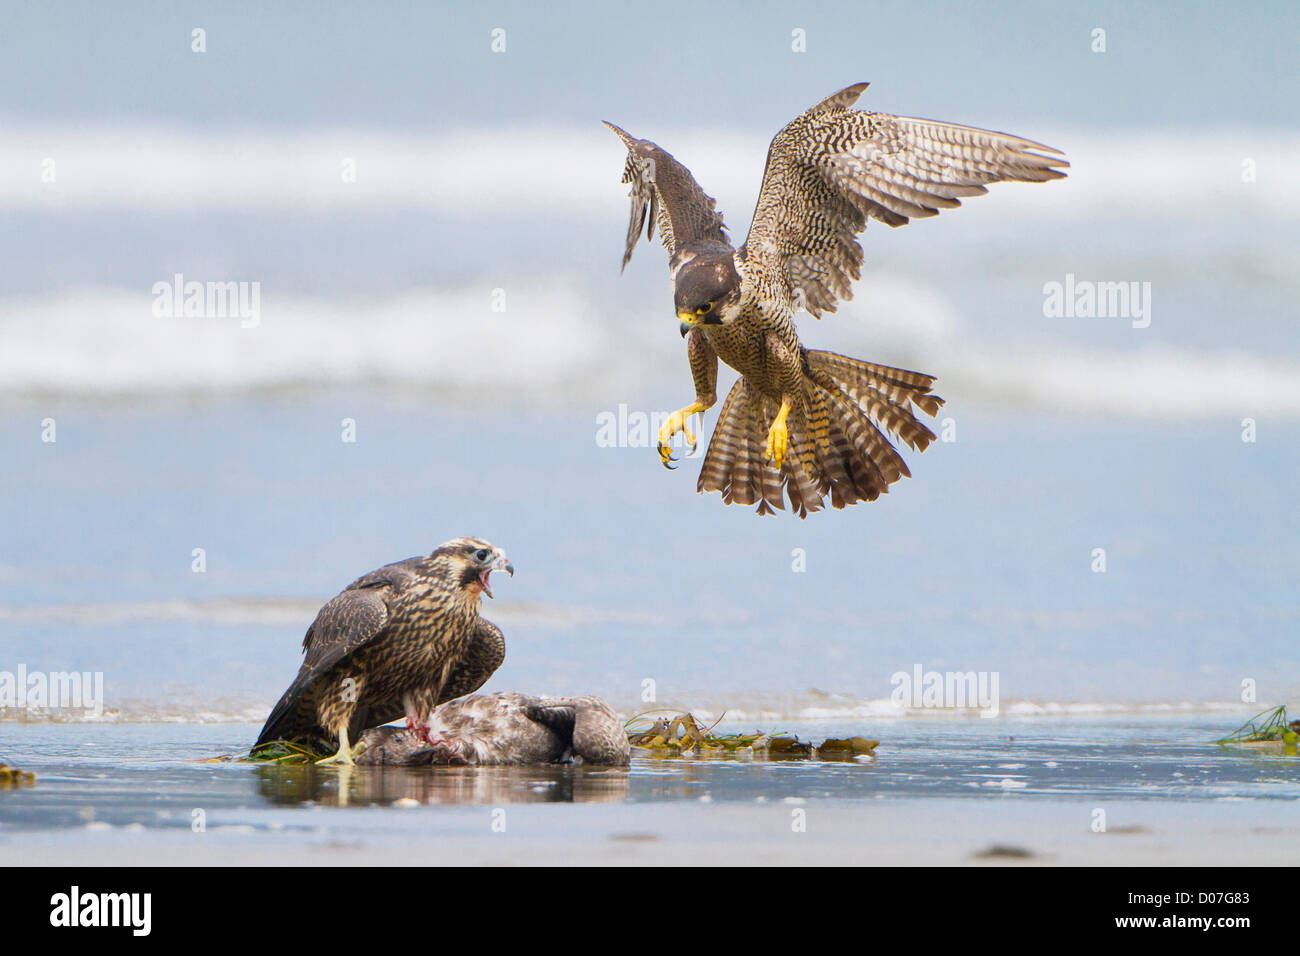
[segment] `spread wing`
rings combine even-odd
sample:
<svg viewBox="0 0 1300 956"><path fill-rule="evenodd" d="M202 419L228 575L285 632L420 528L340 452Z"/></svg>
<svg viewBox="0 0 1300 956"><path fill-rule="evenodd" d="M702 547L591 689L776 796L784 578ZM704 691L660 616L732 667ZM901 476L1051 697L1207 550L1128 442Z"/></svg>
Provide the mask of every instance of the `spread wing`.
<svg viewBox="0 0 1300 956"><path fill-rule="evenodd" d="M569 699L559 698L544 698L531 701L525 707L525 714L529 719L552 729L566 739L571 738L577 714L575 702Z"/></svg>
<svg viewBox="0 0 1300 956"><path fill-rule="evenodd" d="M271 712L258 739L258 744L277 739L290 739L310 732L314 725L314 714L300 713L300 705L315 681L338 663L377 637L386 626L389 618L387 600L391 593L386 580L376 580L366 585L367 576L334 598L322 608L304 638L305 658L296 679Z"/></svg>
<svg viewBox="0 0 1300 956"><path fill-rule="evenodd" d="M785 275L795 301L816 317L851 298L851 282L859 278L863 254L856 238L871 217L896 227L959 205L962 198L984 194L988 183L1004 181L1045 181L1066 176L1056 167L1069 167L1059 151L1017 136L947 123L850 109L869 84L852 85L817 104L782 129L771 142L753 222L741 254Z"/></svg>
<svg viewBox="0 0 1300 956"><path fill-rule="evenodd" d="M625 729L611 708L599 697L581 697L575 698L541 700L526 708L529 719L549 727L562 737L570 741L570 751L588 763L603 765L626 765L630 758L630 747Z"/></svg>
<svg viewBox="0 0 1300 956"><path fill-rule="evenodd" d="M505 643L501 630L490 621L480 618L462 657L449 677L437 702L441 704L472 693L484 685L489 678L501 665L505 658Z"/></svg>
<svg viewBox="0 0 1300 956"><path fill-rule="evenodd" d="M716 210L715 200L704 192L688 169L657 145L647 140L639 140L607 121L606 126L618 136L629 151L622 182L630 185L631 209L623 262L624 268L630 259L644 226L647 240L652 240L657 226L663 244L668 251L671 267L675 267L677 252L684 247L702 242L723 244L730 250L722 214Z"/></svg>

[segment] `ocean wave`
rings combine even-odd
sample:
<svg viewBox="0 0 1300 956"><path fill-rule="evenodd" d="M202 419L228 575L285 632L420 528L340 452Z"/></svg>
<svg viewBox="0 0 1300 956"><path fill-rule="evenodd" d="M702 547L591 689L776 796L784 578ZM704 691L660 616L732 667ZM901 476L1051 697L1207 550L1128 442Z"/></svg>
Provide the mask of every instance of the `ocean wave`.
<svg viewBox="0 0 1300 956"><path fill-rule="evenodd" d="M621 194L622 146L594 120L589 126L487 126L430 134L347 128L284 132L244 128L196 129L163 125L57 125L11 116L0 149L0 209L54 211L117 209L183 213L242 210L262 215L280 212L415 208L469 215L547 213L610 215L611 203ZM1300 167L1289 160L1300 151L1300 136L1233 128L1138 132L1064 128L1034 130L1037 139L1063 150L1072 164L1069 179L1048 189L999 189L998 216L1023 208L1053 220L1161 214L1176 219L1202 217L1206 208L1230 209L1235 222L1300 218ZM689 166L738 228L754 203L770 133L676 127L665 123L632 131L659 142ZM527 163L520 164L519 143L528 143ZM1244 175L1248 162L1255 178Z"/></svg>
<svg viewBox="0 0 1300 956"><path fill-rule="evenodd" d="M1120 716L1153 716L1242 713L1248 716L1259 709L1233 701L1062 701L1021 698L1000 701L996 717L984 717L982 707L907 707L887 698L855 698L810 690L803 695L737 695L716 700L674 702L661 710L675 713L687 710L703 721L723 721L728 725L788 720L801 721L968 718L977 720L1007 718L1078 718ZM646 709L631 703L625 708L630 713L638 713Z"/></svg>
<svg viewBox="0 0 1300 956"><path fill-rule="evenodd" d="M944 394L1017 407L1143 419L1206 419L1223 415L1231 416L1292 418L1300 416L1300 363L1268 359L1237 350L1201 351L1169 346L1150 346L1131 350L1076 349L1072 351L964 349L947 364L940 357L930 361L930 368L943 368Z"/></svg>
<svg viewBox="0 0 1300 956"><path fill-rule="evenodd" d="M779 723L902 720L967 719L974 720L1031 719L1062 720L1119 717L1230 715L1251 716L1259 708L1232 701L1108 701L1102 702L1017 699L1002 702L997 717L983 717L979 708L934 707L904 708L887 698L850 699L811 691L801 695L774 695L748 694L705 700L684 700L650 708L633 700L609 700L623 721L635 715L677 714L689 711L699 720L724 726L772 726ZM178 695L164 700L126 699L108 704L97 717L79 709L0 708L0 722L40 724L262 724L274 701L247 696L204 698L199 693L191 696ZM563 696L563 692L542 690L543 695Z"/></svg>
<svg viewBox="0 0 1300 956"><path fill-rule="evenodd" d="M199 622L223 626L282 626L306 629L329 596L317 599L289 597L207 599L26 605L0 605L0 620L25 624L50 622L95 627L113 626L135 622ZM492 609L493 620L509 624L564 629L612 623L652 623L658 620L657 616L638 610L560 605L532 602L511 602Z"/></svg>
<svg viewBox="0 0 1300 956"><path fill-rule="evenodd" d="M271 703L242 699L204 699L196 705L199 695L191 699L166 700L162 701L127 699L105 706L100 713L94 714L80 708L0 708L0 723L29 724L65 724L88 725L115 724L167 724L190 725L217 724L262 724L270 710Z"/></svg>
<svg viewBox="0 0 1300 956"><path fill-rule="evenodd" d="M685 371L676 334L651 334L664 328L663 315L622 314L617 326L603 320L599 294L582 284L560 281L511 288L507 312L491 312L491 289L420 289L382 300L344 301L264 297L257 327L243 328L238 318L156 318L148 294L109 289L5 303L0 356L0 400L35 400L51 396L141 398L162 394L227 395L345 385L413 390L488 407L522 401L578 402L606 410L630 400L649 381ZM810 346L828 345L837 351L925 369L940 376L943 396L954 401L1145 419L1200 419L1223 415L1300 417L1300 363L1281 355L1157 344L1107 347L1052 343L991 342L971 330L958 308L933 290L899 279L879 277L827 323L803 322Z"/></svg>
<svg viewBox="0 0 1300 956"><path fill-rule="evenodd" d="M0 395L50 395L119 396L268 390L327 384L389 384L455 393L490 384L503 393L565 392L573 381L604 380L600 372L607 357L619 351L590 315L590 305L576 289L557 281L540 288L513 285L504 312L492 312L492 288L413 290L387 299L321 300L260 295L255 318L156 316L152 292L115 289L79 291L52 299L30 299L6 302L2 327L5 346L0 353Z"/></svg>

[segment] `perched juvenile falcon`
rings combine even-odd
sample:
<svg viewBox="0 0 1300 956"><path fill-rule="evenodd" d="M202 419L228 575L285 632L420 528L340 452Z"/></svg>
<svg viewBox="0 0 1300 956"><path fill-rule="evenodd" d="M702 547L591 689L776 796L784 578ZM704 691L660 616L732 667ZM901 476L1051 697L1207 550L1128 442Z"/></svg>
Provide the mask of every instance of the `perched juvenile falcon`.
<svg viewBox="0 0 1300 956"><path fill-rule="evenodd" d="M598 697L546 698L509 692L474 696L439 705L431 717L429 737L395 727L377 727L366 732L361 742L366 745L357 758L358 764L385 765L486 765L576 763L599 765L626 765L630 759L630 745L623 726L609 706Z"/></svg>
<svg viewBox="0 0 1300 956"><path fill-rule="evenodd" d="M256 745L279 739L312 738L338 740L337 754L321 762L353 764L350 741L359 739L360 732L406 715L408 728L427 737L429 715L438 704L478 690L504 660L505 648L501 630L479 615L482 593L492 597L490 574L501 569L513 576L513 568L503 551L477 538L456 538L438 547L431 554L390 564L359 578L322 608L304 638L305 659L296 678L269 715Z"/></svg>
<svg viewBox="0 0 1300 956"><path fill-rule="evenodd" d="M741 374L724 403L701 469L697 491L721 491L725 503L757 504L760 515L784 508L783 489L798 516L823 509L826 494L836 508L877 497L910 471L884 432L897 435L912 448L923 451L936 436L914 416L914 407L934 417L943 401L931 393L933 377L802 347L793 320L801 308L818 318L851 297L851 282L859 277L864 254L856 239L872 217L894 227L960 205L960 199L985 193L989 182L1059 180L1068 164L1059 151L1016 136L946 123L850 109L869 84L859 83L828 97L792 121L772 139L749 235L738 250L728 240L722 215L686 168L660 147L606 123L629 150L622 182L631 184L632 209L622 265L628 263L643 229L650 240L657 226L669 256L675 303L695 385L696 401L672 414L657 436L661 462L673 468L669 442L678 431L695 447L687 419L715 405L718 358Z"/></svg>

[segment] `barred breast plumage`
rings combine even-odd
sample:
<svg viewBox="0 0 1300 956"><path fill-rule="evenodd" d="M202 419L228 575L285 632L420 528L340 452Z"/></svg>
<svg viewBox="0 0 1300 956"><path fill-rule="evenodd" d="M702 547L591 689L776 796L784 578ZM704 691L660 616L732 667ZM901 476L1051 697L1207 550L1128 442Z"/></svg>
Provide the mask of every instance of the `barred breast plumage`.
<svg viewBox="0 0 1300 956"><path fill-rule="evenodd" d="M608 123L629 152L622 181L631 185L632 207L623 260L625 267L643 230L649 240L657 227L669 255L676 307L696 389L696 401L672 414L658 435L661 461L672 468L671 438L682 431L693 446L688 420L716 404L717 362L723 361L742 375L725 400L699 476L697 491L719 491L726 503L757 504L760 515L784 507L783 492L800 518L823 508L827 496L835 508L878 497L909 471L887 434L922 452L935 437L914 412L935 416L943 400L931 394L932 376L802 347L793 318L800 309L818 318L852 296L851 283L859 277L864 254L856 239L873 217L893 227L952 208L999 180L1038 182L1061 178L1068 164L1055 149L1013 135L935 121L851 109L867 86L864 82L841 90L797 116L772 139L750 233L739 250L729 243L722 215L685 166L653 142L638 139Z"/></svg>
<svg viewBox="0 0 1300 956"><path fill-rule="evenodd" d="M297 677L274 708L257 739L258 746L273 740L310 738L339 741L339 761L351 762L350 744L363 730L406 716L411 730L426 733L429 714L438 704L479 688L504 660L504 643L500 629L479 616L480 595L490 592L490 574L494 570L514 571L503 551L478 538L456 538L426 555L391 564L361 577L323 607L304 638L305 659Z"/></svg>

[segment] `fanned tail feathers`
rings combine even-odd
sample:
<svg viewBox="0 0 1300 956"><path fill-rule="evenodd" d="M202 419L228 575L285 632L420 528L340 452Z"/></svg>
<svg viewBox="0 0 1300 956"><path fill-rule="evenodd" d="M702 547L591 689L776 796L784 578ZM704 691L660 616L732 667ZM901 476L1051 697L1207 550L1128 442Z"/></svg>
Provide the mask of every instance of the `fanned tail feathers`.
<svg viewBox="0 0 1300 956"><path fill-rule="evenodd" d="M699 476L698 492L720 491L726 504L758 505L759 515L785 509L783 497L788 497L792 511L800 517L824 509L826 496L837 510L860 501L872 501L888 491L888 486L911 472L887 435L895 435L913 449L923 452L936 437L914 414L914 408L934 417L944 401L930 392L934 379L928 375L857 360L836 353L809 350L803 410L789 418L789 452L779 472L764 456L768 428L778 409L778 402L751 389L742 377L725 399Z"/></svg>

